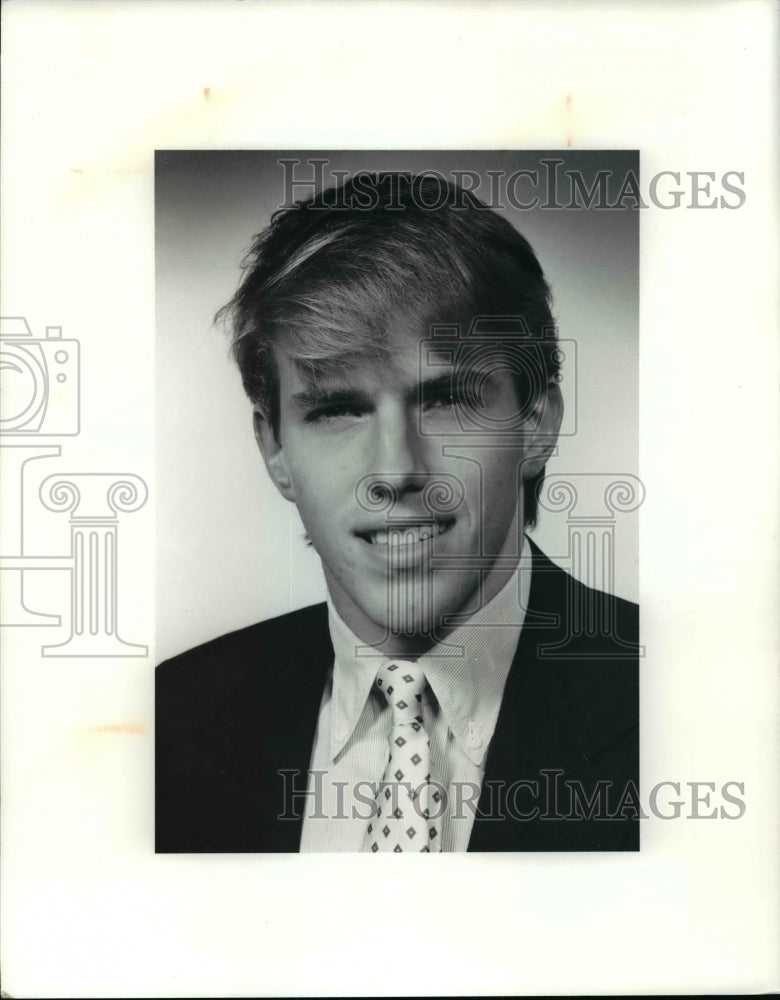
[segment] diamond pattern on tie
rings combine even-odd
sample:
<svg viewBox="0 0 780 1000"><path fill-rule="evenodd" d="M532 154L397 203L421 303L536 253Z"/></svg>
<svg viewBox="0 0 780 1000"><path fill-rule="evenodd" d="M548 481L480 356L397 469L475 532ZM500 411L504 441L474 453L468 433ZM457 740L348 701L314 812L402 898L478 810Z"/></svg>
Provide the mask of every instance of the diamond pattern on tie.
<svg viewBox="0 0 780 1000"><path fill-rule="evenodd" d="M432 809L431 802L440 802L441 796L430 784L431 776L430 743L420 708L426 683L422 668L413 662L403 662L403 673L397 663L385 662L380 666L375 684L386 700L391 712L391 727L389 735L389 755L382 781L378 787L374 814L364 836L363 850L372 852L441 851L441 845L439 809ZM384 825L379 829L380 818Z"/></svg>

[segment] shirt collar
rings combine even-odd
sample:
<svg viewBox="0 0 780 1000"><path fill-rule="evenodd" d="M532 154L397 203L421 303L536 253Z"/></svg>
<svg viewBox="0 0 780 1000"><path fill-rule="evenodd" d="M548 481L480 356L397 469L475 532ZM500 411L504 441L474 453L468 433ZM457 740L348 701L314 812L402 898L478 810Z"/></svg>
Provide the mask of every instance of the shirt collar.
<svg viewBox="0 0 780 1000"><path fill-rule="evenodd" d="M506 681L518 643L530 591L531 563L530 545L525 539L518 567L498 594L453 631L447 638L418 659L431 689L461 750L477 767L482 764L495 728ZM339 616L328 596L329 627L335 655L331 707L330 757L334 760L349 740L366 705L382 656L360 641Z"/></svg>
<svg viewBox="0 0 780 1000"><path fill-rule="evenodd" d="M331 700L330 758L334 760L349 740L363 711L380 665L381 655L362 642L342 620L328 595L327 601L330 634L335 656Z"/></svg>

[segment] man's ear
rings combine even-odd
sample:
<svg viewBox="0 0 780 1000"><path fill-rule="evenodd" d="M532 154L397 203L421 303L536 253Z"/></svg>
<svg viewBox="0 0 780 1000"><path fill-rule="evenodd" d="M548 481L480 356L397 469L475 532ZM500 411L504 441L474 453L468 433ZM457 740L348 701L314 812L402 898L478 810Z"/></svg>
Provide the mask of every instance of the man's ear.
<svg viewBox="0 0 780 1000"><path fill-rule="evenodd" d="M555 450L563 414L563 400L557 381L551 381L535 406L530 422L523 466L523 477L530 479L540 473Z"/></svg>
<svg viewBox="0 0 780 1000"><path fill-rule="evenodd" d="M291 502L295 502L295 497L283 449L267 417L255 406L253 417L255 437L269 474L276 487L284 498Z"/></svg>

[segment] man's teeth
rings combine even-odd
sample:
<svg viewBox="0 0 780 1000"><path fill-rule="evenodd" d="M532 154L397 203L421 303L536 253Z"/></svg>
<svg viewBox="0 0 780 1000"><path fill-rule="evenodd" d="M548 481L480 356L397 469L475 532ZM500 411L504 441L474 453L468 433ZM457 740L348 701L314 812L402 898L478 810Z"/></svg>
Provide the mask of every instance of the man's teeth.
<svg viewBox="0 0 780 1000"><path fill-rule="evenodd" d="M441 534L448 530L452 522L429 525L411 526L388 530L382 529L367 533L366 538L371 544L380 545L403 545L419 543Z"/></svg>

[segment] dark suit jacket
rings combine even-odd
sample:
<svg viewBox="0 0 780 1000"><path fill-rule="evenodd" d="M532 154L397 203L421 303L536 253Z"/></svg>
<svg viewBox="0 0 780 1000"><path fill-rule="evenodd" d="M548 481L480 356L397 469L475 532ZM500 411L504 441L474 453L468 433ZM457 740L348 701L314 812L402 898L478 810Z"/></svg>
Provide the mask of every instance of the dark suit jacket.
<svg viewBox="0 0 780 1000"><path fill-rule="evenodd" d="M529 606L487 758L483 785L469 851L577 851L638 850L638 608L633 604L584 587L532 545L533 565ZM221 637L163 663L156 671L156 851L161 852L296 852L299 847L304 803L307 775L324 684L333 660L325 603L267 621Z"/></svg>

